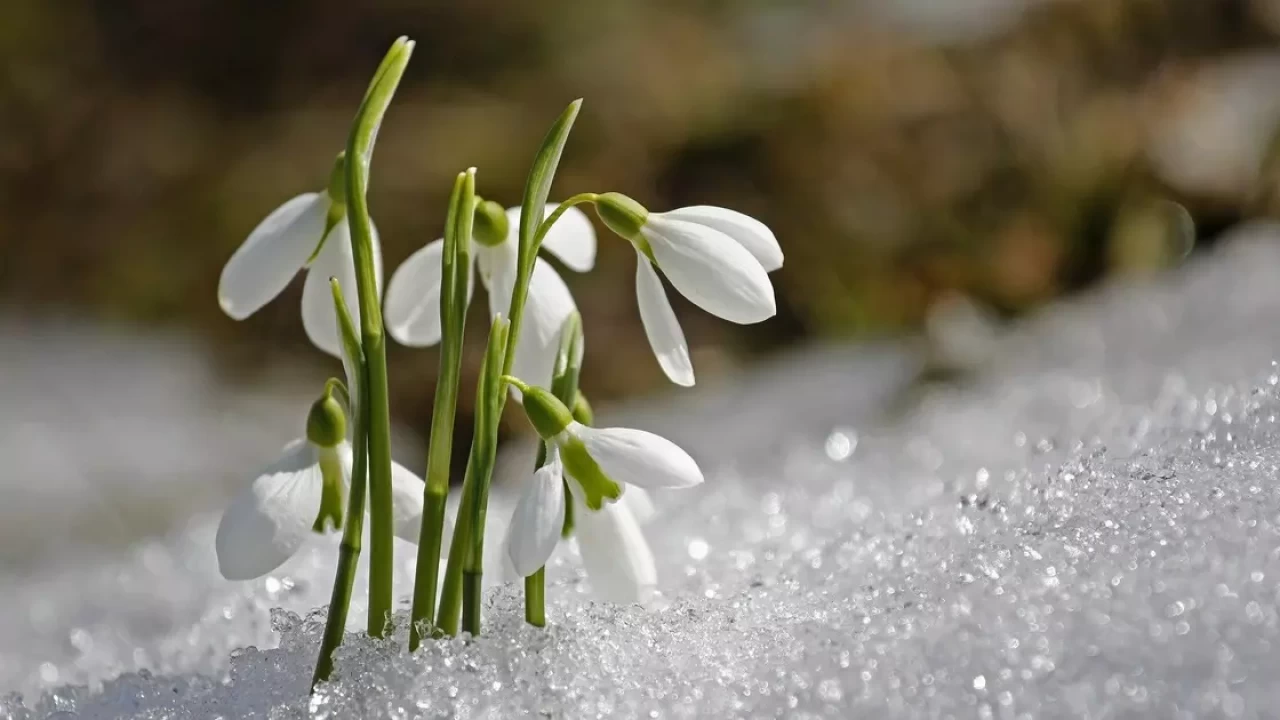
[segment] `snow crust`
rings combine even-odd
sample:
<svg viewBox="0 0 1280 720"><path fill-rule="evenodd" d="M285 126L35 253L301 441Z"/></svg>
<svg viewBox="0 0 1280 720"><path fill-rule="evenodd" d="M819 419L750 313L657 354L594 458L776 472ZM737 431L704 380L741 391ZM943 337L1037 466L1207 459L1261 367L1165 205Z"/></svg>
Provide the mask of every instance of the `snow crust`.
<svg viewBox="0 0 1280 720"><path fill-rule="evenodd" d="M251 584L219 580L211 551L215 515L201 515L168 536L79 566L70 563L6 576L0 631L0 688L23 691L0 701L0 718L141 718L890 717L1268 717L1280 706L1280 485L1280 365L1280 227L1256 224L1176 273L1141 284L1111 286L1040 314L997 340L990 358L961 384L910 387L920 355L908 346L818 349L762 369L733 385L705 388L607 414L602 420L660 431L690 449L708 478L698 490L654 495L659 512L645 529L659 561L660 595L649 608L594 603L572 547L561 547L549 572L547 631L527 628L514 587L489 590L483 637L435 642L410 657L397 640L374 642L352 635L338 657L336 680L308 699L307 688L332 575L333 542L318 540L281 572ZM413 560L401 545L405 577Z"/></svg>

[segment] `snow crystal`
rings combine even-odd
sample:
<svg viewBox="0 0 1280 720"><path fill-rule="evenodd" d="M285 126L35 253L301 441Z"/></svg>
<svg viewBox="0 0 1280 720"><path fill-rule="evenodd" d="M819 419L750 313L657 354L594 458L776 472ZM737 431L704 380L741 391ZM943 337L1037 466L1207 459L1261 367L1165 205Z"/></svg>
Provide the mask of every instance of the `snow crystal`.
<svg viewBox="0 0 1280 720"><path fill-rule="evenodd" d="M317 542L281 572L256 583L232 584L217 580L209 545L213 517L112 560L7 580L5 619L0 626L0 686L27 690L0 702L0 717L284 718L737 717L1262 717L1280 705L1280 485L1280 388L1280 228L1258 224L1224 243L1225 248L1157 281L1111 286L1041 314L1000 336L989 360L959 384L908 389L918 362L909 347L826 349L783 360L732 385L681 393L603 418L664 432L687 446L707 471L703 488L654 497L659 511L646 528L661 570L661 591L650 607L597 604L570 544L556 555L549 572L547 630L526 627L515 587L494 587L486 594L484 636L431 642L413 656L403 651L404 626L391 641L350 638L338 655L335 680L307 696L331 571L333 543Z"/></svg>

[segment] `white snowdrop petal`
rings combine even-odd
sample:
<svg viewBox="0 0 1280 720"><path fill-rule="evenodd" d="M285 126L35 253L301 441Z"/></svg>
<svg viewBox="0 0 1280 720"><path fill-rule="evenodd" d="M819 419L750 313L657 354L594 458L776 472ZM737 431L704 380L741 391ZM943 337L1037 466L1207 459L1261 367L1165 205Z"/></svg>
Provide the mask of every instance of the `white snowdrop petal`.
<svg viewBox="0 0 1280 720"><path fill-rule="evenodd" d="M413 472L393 461L392 466L392 513L394 528L394 534L402 539L416 544L419 540L424 504L425 483ZM446 527L446 531L451 532L451 527Z"/></svg>
<svg viewBox="0 0 1280 720"><path fill-rule="evenodd" d="M312 529L320 508L323 480L314 448L305 439L298 439L286 446L280 459L262 472L250 486L235 496L222 517L215 537L215 548L221 575L230 580L248 580L267 574L281 565L295 553Z"/></svg>
<svg viewBox="0 0 1280 720"><path fill-rule="evenodd" d="M704 479L695 461L682 449L674 443L658 435L641 430L629 428L595 428L574 424L573 431L582 442L593 459L612 480L644 488L686 488L700 484Z"/></svg>
<svg viewBox="0 0 1280 720"><path fill-rule="evenodd" d="M686 388L695 384L694 373L686 340L660 280L648 259L637 252L636 288L638 307L647 338L660 366L671 381Z"/></svg>
<svg viewBox="0 0 1280 720"><path fill-rule="evenodd" d="M308 337L317 348L331 355L341 357L341 343L338 335L336 314L329 279L334 276L338 279L353 322L358 329L360 325L360 315L354 265L350 245L350 234L344 221L336 225L324 242L322 249L309 268L303 289L301 310L304 329Z"/></svg>
<svg viewBox="0 0 1280 720"><path fill-rule="evenodd" d="M579 208L575 206L566 210L549 230L543 240L542 248L553 254L570 269L576 272L587 272L593 268L597 251L597 240L595 230L588 216ZM550 215L558 205L549 203L545 209L544 218ZM518 229L519 208L512 208L515 212L515 225Z"/></svg>
<svg viewBox="0 0 1280 720"><path fill-rule="evenodd" d="M555 548L563 528L565 512L565 502L561 469L558 462L551 462L537 470L519 500L513 513L508 533L507 548L509 559L519 577L527 577L545 565Z"/></svg>
<svg viewBox="0 0 1280 720"><path fill-rule="evenodd" d="M597 512L579 508L575 516L575 535L591 587L599 597L609 602L620 603L645 602L657 584L657 572L653 554L634 516L623 504L609 504Z"/></svg>
<svg viewBox="0 0 1280 720"><path fill-rule="evenodd" d="M359 296L349 226L345 219L332 229L321 250L309 268L302 295L302 320L307 336L316 347L335 357L341 357L341 344L329 281L332 276L337 278L357 332L361 326ZM382 284L382 258L379 236L375 226L372 230L372 242L376 285L380 291Z"/></svg>
<svg viewBox="0 0 1280 720"><path fill-rule="evenodd" d="M474 248L474 256L481 281L487 289L489 297L489 312L491 318L500 312L503 316L507 315L516 277L517 254L514 244L506 242L494 247L488 247L477 244Z"/></svg>
<svg viewBox="0 0 1280 720"><path fill-rule="evenodd" d="M652 215L642 230L649 243L658 266L678 291L705 311L735 323L748 324L763 321L776 313L773 287L764 268L744 247L722 232L703 225Z"/></svg>
<svg viewBox="0 0 1280 720"><path fill-rule="evenodd" d="M280 293L306 263L322 238L329 203L325 194L307 193L285 202L258 225L227 262L222 271L218 291L219 303L226 314L239 321L247 318Z"/></svg>
<svg viewBox="0 0 1280 720"><path fill-rule="evenodd" d="M549 263L538 257L531 276L518 345L511 373L528 383L543 387L550 387L562 329L566 320L577 307L564 281ZM519 397L518 390L512 389L515 397ZM502 312L507 313L504 305Z"/></svg>
<svg viewBox="0 0 1280 720"><path fill-rule="evenodd" d="M734 210L713 206L692 206L661 213L665 217L708 226L727 235L747 249L767 273L782 268L784 258L779 244L774 234L765 224L754 218Z"/></svg>
<svg viewBox="0 0 1280 720"><path fill-rule="evenodd" d="M618 502L628 508L639 524L643 525L649 522L657 513L649 492L640 487L632 486L627 488Z"/></svg>
<svg viewBox="0 0 1280 720"><path fill-rule="evenodd" d="M440 313L442 281L443 240L435 240L414 253L402 263L391 277L384 304L384 320L389 334L402 344L414 347L423 347L437 344L441 339L442 331Z"/></svg>

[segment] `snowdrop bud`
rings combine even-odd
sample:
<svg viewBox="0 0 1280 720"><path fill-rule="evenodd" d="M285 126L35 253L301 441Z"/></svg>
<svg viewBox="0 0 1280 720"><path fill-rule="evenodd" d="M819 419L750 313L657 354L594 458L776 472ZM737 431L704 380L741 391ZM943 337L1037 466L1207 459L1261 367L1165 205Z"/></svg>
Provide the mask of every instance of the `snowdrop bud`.
<svg viewBox="0 0 1280 720"><path fill-rule="evenodd" d="M648 219L648 210L628 196L614 192L600 194L596 202L597 212L602 221L614 232L625 239L633 240L639 237L641 229Z"/></svg>
<svg viewBox="0 0 1280 720"><path fill-rule="evenodd" d="M510 227L506 211L502 206L495 202L488 200L483 200L477 203L474 215L473 238L479 244L488 247L496 247L506 241Z"/></svg>
<svg viewBox="0 0 1280 720"><path fill-rule="evenodd" d="M573 421L573 416L569 409L548 390L538 387L533 387L513 379L511 383L523 393L523 407L530 422L544 440L552 441L563 433Z"/></svg>
<svg viewBox="0 0 1280 720"><path fill-rule="evenodd" d="M309 413L306 427L307 439L314 445L321 448L334 448L346 439L346 421L344 412L339 402L327 392L324 396L317 400L312 406Z"/></svg>

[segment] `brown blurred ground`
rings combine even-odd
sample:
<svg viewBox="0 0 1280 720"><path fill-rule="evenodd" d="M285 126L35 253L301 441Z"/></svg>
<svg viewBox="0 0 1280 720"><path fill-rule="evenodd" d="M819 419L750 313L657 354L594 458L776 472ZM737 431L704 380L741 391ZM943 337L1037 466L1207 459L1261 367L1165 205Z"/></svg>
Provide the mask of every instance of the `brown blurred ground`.
<svg viewBox="0 0 1280 720"><path fill-rule="evenodd" d="M1182 252L1174 201L1191 210L1201 241L1245 216L1273 212L1269 143L1235 184L1172 182L1149 161L1152 133L1198 97L1200 80L1220 64L1275 48L1280 12L1271 0L988 0L931 4L928 0L651 2L644 0L501 2L166 0L7 0L0 13L0 298L22 313L66 312L97 318L190 327L209 339L230 374L252 375L280 353L322 359L307 347L297 315L299 286L244 324L221 315L214 294L222 263L263 215L292 194L320 188L370 73L395 35L417 39L415 58L379 140L370 199L384 239L388 270L439 233L451 177L475 164L484 196L515 205L529 160L549 121L575 96L587 99L554 192L623 190L655 209L698 203L724 204L759 216L776 231L788 258L776 277L780 316L759 328L729 326L676 301L703 380L735 361L809 337L881 334L917 327L933 302L958 290L1010 317L1115 271L1147 270L1175 262ZM589 351L585 387L597 398L642 391L664 383L644 340L632 291L633 257L624 243L605 238L596 272L568 278L585 316ZM436 353L392 349L397 411L419 428L426 424Z"/></svg>

